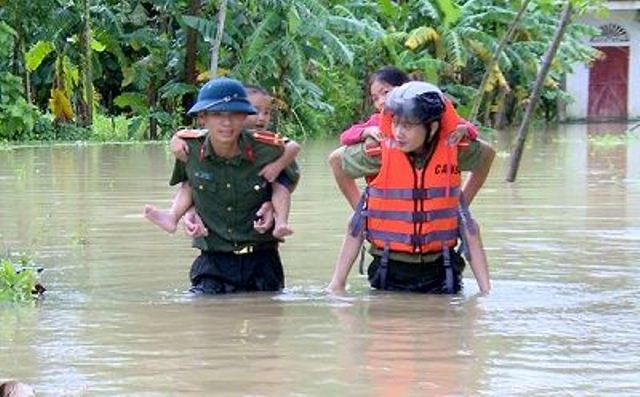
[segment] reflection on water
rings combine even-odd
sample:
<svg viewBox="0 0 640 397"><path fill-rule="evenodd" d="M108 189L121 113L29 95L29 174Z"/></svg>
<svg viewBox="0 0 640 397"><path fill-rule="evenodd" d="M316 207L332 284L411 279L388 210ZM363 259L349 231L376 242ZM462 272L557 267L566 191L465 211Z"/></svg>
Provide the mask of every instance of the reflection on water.
<svg viewBox="0 0 640 397"><path fill-rule="evenodd" d="M628 395L640 393L639 271L636 262L640 252L640 138L621 144L596 144L593 137L616 131L610 127L574 125L551 131L532 131L516 185L503 182L508 158L499 155L487 185L474 204L491 264L495 291L488 297L474 297L477 289L468 271L464 296L452 297L371 293L364 278L353 273L349 296L329 299L321 291L328 282L349 212L332 181L324 160L335 142L309 142L300 157L305 176L295 196L291 221L296 233L282 248L288 287L283 293L195 299L185 294L188 267L196 254L183 234L167 235L142 220L142 206L149 202L168 207L174 192L166 185L172 162L163 145L65 146L24 148L0 153L0 242L4 251L26 251L47 269L42 279L49 290L45 301L38 307L0 307L0 380L16 378L34 385L40 395L345 395L406 396L441 395ZM495 143L500 152L507 152L510 133L503 133Z"/></svg>

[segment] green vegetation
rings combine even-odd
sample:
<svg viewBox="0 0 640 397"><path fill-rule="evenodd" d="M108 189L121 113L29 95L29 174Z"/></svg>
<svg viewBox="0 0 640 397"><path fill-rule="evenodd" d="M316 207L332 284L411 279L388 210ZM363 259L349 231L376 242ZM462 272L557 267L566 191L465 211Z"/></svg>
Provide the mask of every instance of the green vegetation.
<svg viewBox="0 0 640 397"><path fill-rule="evenodd" d="M181 0L85 0L77 2L65 0L33 0L28 2L0 1L0 142L58 140L124 141L165 138L178 127L192 122L183 115L201 84L209 78L219 1ZM524 1L498 0L228 0L216 71L252 84L262 85L274 94L279 111L275 128L292 136L332 135L371 110L366 98L366 76L385 64L392 64L445 88L458 104L460 112L467 115L488 64ZM512 36L497 59L482 94L477 119L483 123L499 127L519 121L546 46L551 38L564 1L541 0L529 2ZM561 88L563 77L575 62L589 62L597 53L583 42L597 31L574 22L568 28L543 89L538 117L553 120L556 116L556 99L567 99ZM578 15L592 9L598 0L572 0Z"/></svg>
<svg viewBox="0 0 640 397"><path fill-rule="evenodd" d="M15 261L10 258L0 258L0 303L7 302L33 302L37 299L37 295L35 294L37 281L37 270L31 264L29 258L21 258Z"/></svg>

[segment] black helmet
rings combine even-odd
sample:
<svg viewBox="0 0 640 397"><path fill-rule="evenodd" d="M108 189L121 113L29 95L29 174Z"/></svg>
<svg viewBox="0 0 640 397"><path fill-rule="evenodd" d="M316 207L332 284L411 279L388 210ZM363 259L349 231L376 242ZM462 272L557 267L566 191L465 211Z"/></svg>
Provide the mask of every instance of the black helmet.
<svg viewBox="0 0 640 397"><path fill-rule="evenodd" d="M445 107L444 96L441 90L434 85L420 81L411 81L393 89L388 95L386 99L384 108L392 113L396 116L406 118L415 122L426 123L438 120L442 117Z"/></svg>
<svg viewBox="0 0 640 397"><path fill-rule="evenodd" d="M237 80L224 77L220 77L209 81L200 89L196 103L188 112L189 115L203 111L218 112L237 112L249 114L257 114L256 110L248 100L246 92L242 84Z"/></svg>

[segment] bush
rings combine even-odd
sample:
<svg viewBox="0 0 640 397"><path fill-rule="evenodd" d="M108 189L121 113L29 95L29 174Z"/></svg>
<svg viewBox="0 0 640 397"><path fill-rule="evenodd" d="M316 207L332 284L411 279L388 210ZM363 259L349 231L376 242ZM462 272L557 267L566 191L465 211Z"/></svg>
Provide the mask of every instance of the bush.
<svg viewBox="0 0 640 397"><path fill-rule="evenodd" d="M27 139L30 132L33 128L39 116L37 110L34 106L28 104L23 95L22 88L22 80L8 72L0 72L0 140L14 141Z"/></svg>
<svg viewBox="0 0 640 397"><path fill-rule="evenodd" d="M33 302L38 298L35 294L37 281L37 271L30 263L29 259L23 258L15 264L10 258L2 258L0 261L0 303L5 302Z"/></svg>
<svg viewBox="0 0 640 397"><path fill-rule="evenodd" d="M111 116L103 114L94 114L93 125L88 139L92 141L106 142L109 141L127 141L131 139L129 131L130 120L123 116Z"/></svg>

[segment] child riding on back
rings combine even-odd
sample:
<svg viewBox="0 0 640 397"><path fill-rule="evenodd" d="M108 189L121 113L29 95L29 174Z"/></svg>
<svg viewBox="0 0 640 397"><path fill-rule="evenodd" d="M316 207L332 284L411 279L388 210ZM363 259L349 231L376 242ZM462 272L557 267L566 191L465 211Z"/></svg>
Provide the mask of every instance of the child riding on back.
<svg viewBox="0 0 640 397"><path fill-rule="evenodd" d="M277 238L282 238L293 233L288 224L288 220L291 197L286 178L282 181L279 176L283 170L291 164L300 150L300 146L296 142L284 139L278 135L264 130L268 125L271 118L273 98L263 88L256 86L245 86L249 102L255 107L257 113L246 118L244 128L253 132L256 139L272 141L276 144L284 144L284 151L279 158L263 167L259 175L272 184L272 194L271 201L273 205L275 222L272 234ZM187 184L182 184L175 196L174 201L170 209L166 211L160 210L150 205L145 206L144 214L146 218L167 232L174 232L180 219L193 205L191 193L191 187ZM188 153L188 146L184 140L202 136L205 132L201 130L182 130L177 132L171 140L171 150L179 160L185 161ZM202 232L206 234L206 229Z"/></svg>
<svg viewBox="0 0 640 397"><path fill-rule="evenodd" d="M341 133L340 138L341 144L347 146L355 145L368 140L372 140L371 144L373 145L383 139L385 134L391 133L382 131L387 118L383 114L386 97L391 90L410 81L410 77L402 71L392 66L386 66L373 73L369 79L369 93L376 111L367 121L353 125ZM347 177L342 170L342 166L344 146L337 149L331 153L328 160L338 186L350 205L354 208L360 198L361 193L353 179ZM450 136L450 144L456 144L464 138L475 140L478 135L477 128L471 123L461 118L457 118L457 113L453 112L453 105L450 100L445 99L445 114L455 114L457 119L457 126Z"/></svg>

